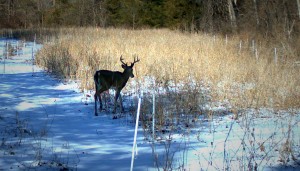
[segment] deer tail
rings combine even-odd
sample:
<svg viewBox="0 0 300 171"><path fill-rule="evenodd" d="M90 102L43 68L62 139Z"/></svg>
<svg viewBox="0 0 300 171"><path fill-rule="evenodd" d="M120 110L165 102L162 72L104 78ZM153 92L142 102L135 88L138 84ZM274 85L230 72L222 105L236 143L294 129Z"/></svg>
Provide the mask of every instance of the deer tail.
<svg viewBox="0 0 300 171"><path fill-rule="evenodd" d="M94 75L95 88L97 92L99 90L101 86L99 76L100 76L100 72L98 71L96 71L96 73Z"/></svg>

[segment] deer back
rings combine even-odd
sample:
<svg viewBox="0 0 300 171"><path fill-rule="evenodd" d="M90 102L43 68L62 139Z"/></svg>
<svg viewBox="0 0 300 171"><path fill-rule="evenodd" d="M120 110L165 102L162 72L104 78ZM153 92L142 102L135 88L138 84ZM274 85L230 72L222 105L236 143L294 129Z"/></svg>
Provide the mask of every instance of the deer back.
<svg viewBox="0 0 300 171"><path fill-rule="evenodd" d="M125 76L127 75L118 71L100 70L98 71L97 71L94 77L95 82L99 85L101 86L101 88L106 90L112 88L118 89L122 89L126 84L129 78L129 76Z"/></svg>

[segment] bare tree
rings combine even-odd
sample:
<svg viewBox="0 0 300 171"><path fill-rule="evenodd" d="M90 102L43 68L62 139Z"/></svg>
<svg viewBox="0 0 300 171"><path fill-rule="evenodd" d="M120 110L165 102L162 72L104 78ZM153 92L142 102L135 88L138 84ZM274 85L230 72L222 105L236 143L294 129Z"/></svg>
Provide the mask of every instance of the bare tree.
<svg viewBox="0 0 300 171"><path fill-rule="evenodd" d="M255 0L253 0L254 11L256 19L256 21L257 27L259 24L259 18L257 8L257 1Z"/></svg>
<svg viewBox="0 0 300 171"><path fill-rule="evenodd" d="M297 1L298 15L300 21L300 0L296 0Z"/></svg>
<svg viewBox="0 0 300 171"><path fill-rule="evenodd" d="M214 14L213 6L213 2L210 0L206 0L203 2L204 12L203 10L203 15L201 19L201 23L205 23L202 25L200 25L200 28L204 30L206 30L210 32L213 32L213 12Z"/></svg>
<svg viewBox="0 0 300 171"><path fill-rule="evenodd" d="M236 3L236 0L227 0L228 10L230 20L232 29L233 29L233 32L235 32L237 28L236 17L236 15L233 7L233 3Z"/></svg>

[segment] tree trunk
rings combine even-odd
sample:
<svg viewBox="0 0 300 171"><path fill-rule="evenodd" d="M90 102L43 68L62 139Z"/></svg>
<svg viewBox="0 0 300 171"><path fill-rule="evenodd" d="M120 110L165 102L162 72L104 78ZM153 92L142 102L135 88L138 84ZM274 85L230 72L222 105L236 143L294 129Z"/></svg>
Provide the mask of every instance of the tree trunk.
<svg viewBox="0 0 300 171"><path fill-rule="evenodd" d="M235 12L233 7L232 0L227 0L228 8L229 15L232 29L233 29L233 32L236 32L237 27L236 18Z"/></svg>
<svg viewBox="0 0 300 171"><path fill-rule="evenodd" d="M208 0L207 5L207 15L208 19L207 17L208 23L208 28L210 33L214 32L213 31L213 8L212 1L210 0Z"/></svg>
<svg viewBox="0 0 300 171"><path fill-rule="evenodd" d="M259 18L257 8L257 4L256 0L253 0L254 6L254 11L256 19L256 23L258 27L259 25Z"/></svg>
<svg viewBox="0 0 300 171"><path fill-rule="evenodd" d="M297 0L297 1L298 15L300 21L300 0Z"/></svg>
<svg viewBox="0 0 300 171"><path fill-rule="evenodd" d="M213 2L210 0L204 0L203 5L204 9L203 13L204 12L202 16L201 21L199 27L204 31L206 31L212 33L213 31Z"/></svg>

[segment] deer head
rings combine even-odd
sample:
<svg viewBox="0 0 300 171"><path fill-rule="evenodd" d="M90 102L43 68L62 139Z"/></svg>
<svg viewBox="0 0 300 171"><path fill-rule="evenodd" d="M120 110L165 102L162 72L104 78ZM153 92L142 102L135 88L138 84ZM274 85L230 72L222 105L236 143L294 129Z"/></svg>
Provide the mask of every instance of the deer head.
<svg viewBox="0 0 300 171"><path fill-rule="evenodd" d="M123 57L122 59L122 55L121 54L120 60L122 64L123 65L121 65L124 70L123 73L127 75L129 75L129 77L134 78L133 69L134 64L140 61L137 56L137 58L134 57L134 62L130 63L132 64L128 66L126 62L125 64Z"/></svg>

